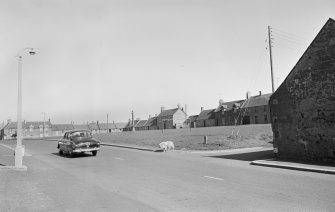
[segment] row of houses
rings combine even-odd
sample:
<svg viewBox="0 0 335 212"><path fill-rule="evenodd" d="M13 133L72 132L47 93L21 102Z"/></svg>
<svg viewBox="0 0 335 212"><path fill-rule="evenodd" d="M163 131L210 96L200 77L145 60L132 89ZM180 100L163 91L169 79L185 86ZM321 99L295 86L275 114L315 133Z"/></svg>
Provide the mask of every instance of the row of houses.
<svg viewBox="0 0 335 212"><path fill-rule="evenodd" d="M122 132L124 127L127 123L104 123L94 122L83 124L76 124L72 123L68 124L52 124L49 118L49 120L45 122L37 121L30 122L22 121L22 133L24 138L29 138L57 136L63 135L65 131L79 129L83 129L90 130L94 133L120 132ZM6 124L1 124L3 125L0 129L0 139L9 139L16 135L17 131L17 122L13 122L9 119Z"/></svg>
<svg viewBox="0 0 335 212"><path fill-rule="evenodd" d="M100 133L115 132L130 131L153 130L169 129L190 128L205 127L224 126L246 124L263 124L270 123L270 118L269 99L271 94L263 94L260 91L259 95L253 96L247 93L246 99L227 102L220 100L218 107L211 109L201 109L198 115L187 116L186 107L184 108L179 105L175 108L171 109L166 109L162 106L159 114L144 120L139 119L133 120L129 119L127 123L104 123L94 122L78 125L73 123L67 124L52 124L50 120L43 122L39 121L33 122L29 122L23 121L22 125L23 133L23 137L32 137L55 136L61 136L65 131L77 129L85 129L90 130L94 133ZM16 134L17 128L17 122L11 122L10 120L0 129L0 139L7 139Z"/></svg>
<svg viewBox="0 0 335 212"><path fill-rule="evenodd" d="M188 117L186 111L179 104L177 108L165 110L162 106L160 114L154 117L150 117L146 120L137 119L135 120L129 119L128 122L123 131L129 131L171 129L205 127L224 126L246 124L265 124L270 123L270 116L269 101L271 94L263 94L259 91L259 95L254 96L250 96L250 93L247 93L246 99L227 102L220 100L219 104L216 108L204 110L202 107L198 115L192 115Z"/></svg>

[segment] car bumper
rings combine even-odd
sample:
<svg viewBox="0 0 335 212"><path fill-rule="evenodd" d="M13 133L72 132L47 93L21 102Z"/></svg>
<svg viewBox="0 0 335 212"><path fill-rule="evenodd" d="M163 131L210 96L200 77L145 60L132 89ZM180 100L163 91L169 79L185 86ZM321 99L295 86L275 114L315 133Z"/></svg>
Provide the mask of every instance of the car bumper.
<svg viewBox="0 0 335 212"><path fill-rule="evenodd" d="M99 151L100 149L100 147L95 147L91 148L87 148L83 149L79 148L73 150L72 152L75 153L81 153L86 152Z"/></svg>

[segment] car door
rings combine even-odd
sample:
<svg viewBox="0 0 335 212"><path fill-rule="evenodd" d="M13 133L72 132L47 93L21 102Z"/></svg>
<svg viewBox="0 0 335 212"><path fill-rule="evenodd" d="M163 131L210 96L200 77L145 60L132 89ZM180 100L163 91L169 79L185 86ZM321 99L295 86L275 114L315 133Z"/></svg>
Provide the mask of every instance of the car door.
<svg viewBox="0 0 335 212"><path fill-rule="evenodd" d="M64 140L64 147L66 151L70 151L71 149L71 139L72 133L70 132L68 133L67 134Z"/></svg>

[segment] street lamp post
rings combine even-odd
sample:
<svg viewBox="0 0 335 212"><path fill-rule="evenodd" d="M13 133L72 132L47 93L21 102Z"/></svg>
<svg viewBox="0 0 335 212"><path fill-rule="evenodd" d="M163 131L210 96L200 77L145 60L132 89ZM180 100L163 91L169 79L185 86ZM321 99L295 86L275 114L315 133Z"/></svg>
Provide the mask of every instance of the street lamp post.
<svg viewBox="0 0 335 212"><path fill-rule="evenodd" d="M17 111L17 144L15 150L15 167L23 167L22 161L23 163L24 150L24 146L22 146L22 57L21 53L23 53L23 51L28 50L30 55L34 55L35 53L32 48L26 48L19 52L18 57L18 92Z"/></svg>

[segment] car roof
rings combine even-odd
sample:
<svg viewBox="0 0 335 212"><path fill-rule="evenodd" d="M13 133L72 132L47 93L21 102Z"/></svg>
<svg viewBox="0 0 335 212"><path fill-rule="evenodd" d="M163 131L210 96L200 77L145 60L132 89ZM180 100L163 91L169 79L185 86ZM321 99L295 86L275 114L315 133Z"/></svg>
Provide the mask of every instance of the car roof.
<svg viewBox="0 0 335 212"><path fill-rule="evenodd" d="M71 130L64 132L67 133L80 132L92 132L89 130L81 129L83 130Z"/></svg>

